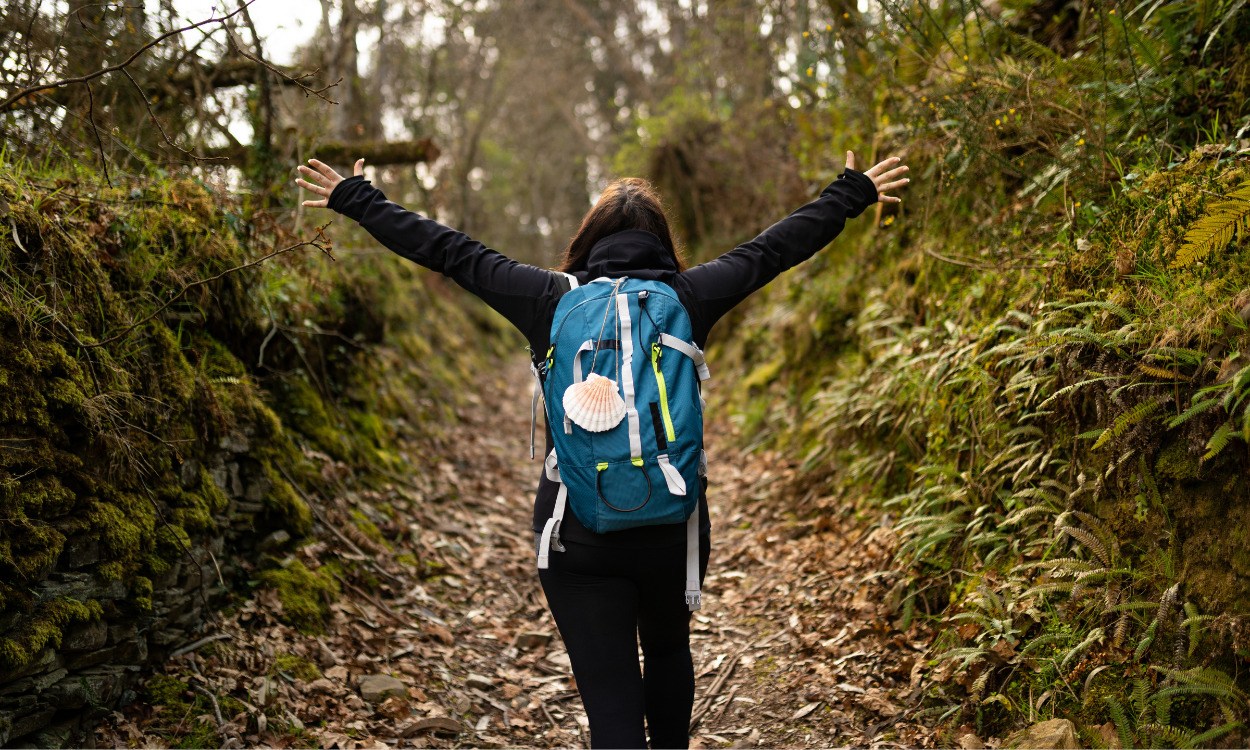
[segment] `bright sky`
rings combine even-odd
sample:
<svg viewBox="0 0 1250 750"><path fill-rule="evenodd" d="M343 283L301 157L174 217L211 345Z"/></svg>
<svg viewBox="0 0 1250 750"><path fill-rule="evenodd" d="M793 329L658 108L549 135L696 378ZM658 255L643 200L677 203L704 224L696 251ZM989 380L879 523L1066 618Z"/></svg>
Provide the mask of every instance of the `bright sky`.
<svg viewBox="0 0 1250 750"><path fill-rule="evenodd" d="M291 64L294 49L315 32L321 16L321 8L319 0L256 0L247 8L262 38L267 58L280 65ZM174 0L174 6L183 17L192 22L204 20L215 14L220 16L237 9L237 3L233 0Z"/></svg>

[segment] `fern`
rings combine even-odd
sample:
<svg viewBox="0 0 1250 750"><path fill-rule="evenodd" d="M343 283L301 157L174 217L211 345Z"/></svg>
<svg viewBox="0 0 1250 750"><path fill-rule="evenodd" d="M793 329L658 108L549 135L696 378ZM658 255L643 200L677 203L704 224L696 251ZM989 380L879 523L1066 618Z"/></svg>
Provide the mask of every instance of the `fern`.
<svg viewBox="0 0 1250 750"><path fill-rule="evenodd" d="M1168 380L1175 380L1188 381L1192 379L1188 376L1143 363L1137 363L1137 369L1142 373L1157 378Z"/></svg>
<svg viewBox="0 0 1250 750"><path fill-rule="evenodd" d="M1124 709L1117 698L1107 695L1104 699L1118 735L1121 748L1130 749L1134 747L1132 742L1133 738L1128 718Z"/></svg>
<svg viewBox="0 0 1250 750"><path fill-rule="evenodd" d="M1111 558L1106 548L1100 540L1093 534L1083 529L1069 526L1063 526L1058 529L1061 533L1065 533L1077 540L1093 551L1101 563L1107 567L1111 567Z"/></svg>
<svg viewBox="0 0 1250 750"><path fill-rule="evenodd" d="M1165 591L1160 600L1155 622L1166 621L1168 618L1179 597L1180 583L1174 584Z"/></svg>
<svg viewBox="0 0 1250 750"><path fill-rule="evenodd" d="M1105 639L1105 634L1102 628L1095 628L1083 641L1066 653L1060 664L1060 670L1065 669L1070 661L1083 653L1091 647Z"/></svg>
<svg viewBox="0 0 1250 750"><path fill-rule="evenodd" d="M1134 657L1136 661L1140 661L1147 652L1153 643L1158 626L1160 620L1156 619L1151 622L1134 652Z"/></svg>
<svg viewBox="0 0 1250 750"><path fill-rule="evenodd" d="M1177 427L1194 417L1208 410L1219 403L1220 399L1216 398L1199 400L1192 404L1191 407L1176 417L1170 420L1167 425L1169 429Z"/></svg>
<svg viewBox="0 0 1250 750"><path fill-rule="evenodd" d="M1192 225L1186 234L1184 242L1170 268L1180 268L1188 266L1205 258L1214 252L1221 251L1230 244L1239 231L1243 233L1250 227L1250 180L1226 197L1230 199L1212 206L1207 213Z"/></svg>
<svg viewBox="0 0 1250 750"><path fill-rule="evenodd" d="M1100 438L1096 441L1090 450L1097 450L1113 438L1118 438L1131 426L1147 418L1170 400L1171 396L1163 396L1139 403L1132 409L1120 415L1112 425L1106 429Z"/></svg>
<svg viewBox="0 0 1250 750"><path fill-rule="evenodd" d="M1231 422L1224 422L1211 437L1207 444L1207 451L1202 458L1203 461L1208 461L1216 457L1228 444L1235 435Z"/></svg>
<svg viewBox="0 0 1250 750"><path fill-rule="evenodd" d="M1241 722L1230 722L1230 723L1210 729L1203 733L1188 739L1183 743L1177 745L1181 748L1198 748L1211 747L1216 739L1220 738L1234 730L1242 727Z"/></svg>

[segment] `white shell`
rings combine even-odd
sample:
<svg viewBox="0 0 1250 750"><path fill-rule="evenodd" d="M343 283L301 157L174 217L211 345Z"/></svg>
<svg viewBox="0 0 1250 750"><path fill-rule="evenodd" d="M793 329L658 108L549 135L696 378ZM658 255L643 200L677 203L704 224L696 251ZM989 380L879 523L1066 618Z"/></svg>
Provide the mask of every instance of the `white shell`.
<svg viewBox="0 0 1250 750"><path fill-rule="evenodd" d="M614 381L592 372L584 381L571 385L565 392L562 400L566 416L576 425L590 432L603 432L611 429L620 423L626 414L626 408L623 400L617 390L617 385Z"/></svg>

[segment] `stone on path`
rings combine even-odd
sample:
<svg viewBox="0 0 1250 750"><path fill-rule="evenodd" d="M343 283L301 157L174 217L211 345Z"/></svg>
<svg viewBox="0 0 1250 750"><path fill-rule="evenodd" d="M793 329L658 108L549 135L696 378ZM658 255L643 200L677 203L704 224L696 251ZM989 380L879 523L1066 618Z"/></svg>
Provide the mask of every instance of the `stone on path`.
<svg viewBox="0 0 1250 750"><path fill-rule="evenodd" d="M1076 750L1081 747L1075 727L1071 721L1064 719L1053 719L1032 726L1008 737L1003 747L1012 748L1034 748L1052 750Z"/></svg>
<svg viewBox="0 0 1250 750"><path fill-rule="evenodd" d="M474 673L470 673L466 679L466 685L470 688L476 688L482 690L488 690L494 688L494 682L488 677Z"/></svg>
<svg viewBox="0 0 1250 750"><path fill-rule="evenodd" d="M406 687L400 680L388 675L364 675L359 678L359 687L361 695L366 701L376 703L391 695L406 695Z"/></svg>

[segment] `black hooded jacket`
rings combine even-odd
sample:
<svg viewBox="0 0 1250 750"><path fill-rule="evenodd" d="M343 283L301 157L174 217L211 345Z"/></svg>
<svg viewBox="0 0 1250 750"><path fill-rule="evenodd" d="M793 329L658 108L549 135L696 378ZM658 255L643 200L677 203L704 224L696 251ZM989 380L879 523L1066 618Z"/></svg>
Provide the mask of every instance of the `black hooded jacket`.
<svg viewBox="0 0 1250 750"><path fill-rule="evenodd" d="M589 252L587 270L573 273L581 284L600 277L629 277L663 282L673 288L690 315L696 345L703 347L713 325L729 310L784 271L810 258L840 233L847 218L855 218L878 199L874 183L861 172L848 169L817 198L730 252L680 273L656 235L640 230L623 231L600 240ZM546 352L556 305L562 293L556 273L510 259L462 233L394 204L361 176L342 180L329 197L328 207L360 223L379 242L397 254L447 276L494 308L522 332L534 352ZM684 524L639 528L600 535L587 530L568 512L560 530L563 540L605 546L629 546L684 541ZM534 511L534 529L539 532L553 511L557 486L543 475L540 481ZM700 500L701 529L706 533L709 529L704 482ZM552 442L547 430L547 453Z"/></svg>

